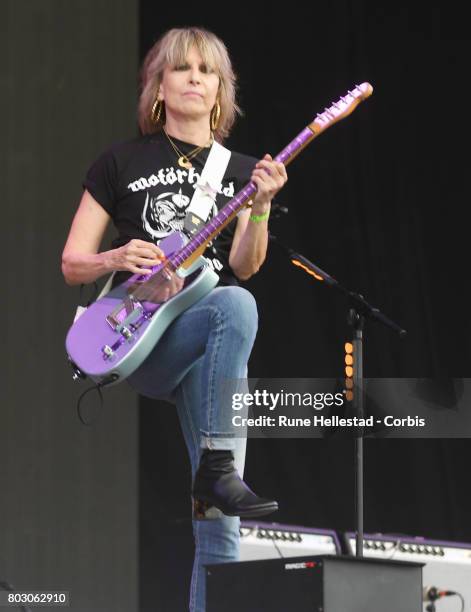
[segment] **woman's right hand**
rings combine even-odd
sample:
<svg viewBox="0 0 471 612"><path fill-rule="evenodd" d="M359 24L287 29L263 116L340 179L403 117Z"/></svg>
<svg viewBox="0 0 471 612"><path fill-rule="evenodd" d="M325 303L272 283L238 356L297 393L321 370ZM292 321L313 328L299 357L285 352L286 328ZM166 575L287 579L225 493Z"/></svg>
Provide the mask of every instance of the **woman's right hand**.
<svg viewBox="0 0 471 612"><path fill-rule="evenodd" d="M163 251L156 244L138 239L133 239L121 247L107 252L107 256L108 260L107 264L111 270L122 271L128 271L133 273L148 274L152 272L151 268L161 263L166 259Z"/></svg>

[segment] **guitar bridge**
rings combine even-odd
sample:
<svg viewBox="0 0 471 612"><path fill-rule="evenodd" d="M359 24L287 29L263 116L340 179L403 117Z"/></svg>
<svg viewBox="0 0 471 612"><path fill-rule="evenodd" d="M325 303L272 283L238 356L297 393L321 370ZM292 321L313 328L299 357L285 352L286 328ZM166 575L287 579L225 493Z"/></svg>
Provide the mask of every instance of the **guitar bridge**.
<svg viewBox="0 0 471 612"><path fill-rule="evenodd" d="M140 318L145 312L144 308L141 303L132 296L130 293L106 318L107 322L114 331L122 334L128 340L131 334L130 329L131 324Z"/></svg>

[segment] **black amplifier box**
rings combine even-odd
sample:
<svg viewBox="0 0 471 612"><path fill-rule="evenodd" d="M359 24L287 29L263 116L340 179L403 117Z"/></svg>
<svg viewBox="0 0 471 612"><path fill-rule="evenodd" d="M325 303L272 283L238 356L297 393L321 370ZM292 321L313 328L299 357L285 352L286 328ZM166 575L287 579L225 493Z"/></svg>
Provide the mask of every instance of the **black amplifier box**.
<svg viewBox="0 0 471 612"><path fill-rule="evenodd" d="M207 566L207 612L285 612L398 612L422 612L422 564L351 557L323 555L231 563Z"/></svg>

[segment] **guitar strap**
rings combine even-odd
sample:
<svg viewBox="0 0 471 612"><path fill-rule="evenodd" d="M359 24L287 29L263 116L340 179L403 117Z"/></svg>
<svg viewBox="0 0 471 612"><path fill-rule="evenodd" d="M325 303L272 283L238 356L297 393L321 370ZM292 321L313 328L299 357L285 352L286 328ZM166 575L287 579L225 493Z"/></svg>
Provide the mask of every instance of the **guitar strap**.
<svg viewBox="0 0 471 612"><path fill-rule="evenodd" d="M184 222L184 230L191 235L195 233L205 224L213 207L231 156L231 151L214 141L199 180L196 185L194 194L187 210Z"/></svg>

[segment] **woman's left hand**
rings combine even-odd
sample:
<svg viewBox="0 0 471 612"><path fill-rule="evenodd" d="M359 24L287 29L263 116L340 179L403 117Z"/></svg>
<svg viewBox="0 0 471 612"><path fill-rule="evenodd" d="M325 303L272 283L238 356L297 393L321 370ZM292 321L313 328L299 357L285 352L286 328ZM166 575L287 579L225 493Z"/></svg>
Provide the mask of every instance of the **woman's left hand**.
<svg viewBox="0 0 471 612"><path fill-rule="evenodd" d="M285 166L283 163L274 161L270 154L266 154L263 159L258 162L255 167L252 174L251 180L256 183L258 190L253 202L252 208L253 214L262 214L268 210L272 199L285 184L288 180Z"/></svg>

